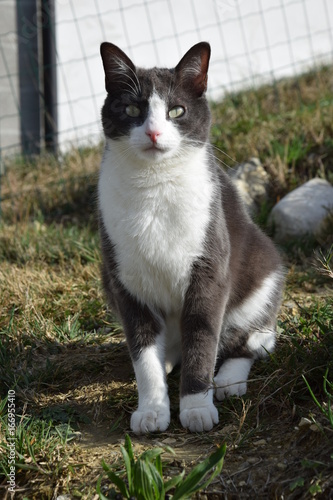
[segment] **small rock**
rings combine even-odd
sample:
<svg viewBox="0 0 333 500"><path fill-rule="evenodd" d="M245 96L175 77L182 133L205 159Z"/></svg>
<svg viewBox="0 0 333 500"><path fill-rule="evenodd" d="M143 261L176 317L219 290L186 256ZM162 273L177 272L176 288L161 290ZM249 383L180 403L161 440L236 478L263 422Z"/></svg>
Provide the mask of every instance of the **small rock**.
<svg viewBox="0 0 333 500"><path fill-rule="evenodd" d="M294 316L296 316L298 312L298 307L296 303L292 300L288 300L283 303L283 307L287 309L287 311L293 315Z"/></svg>
<svg viewBox="0 0 333 500"><path fill-rule="evenodd" d="M298 425L298 427L305 427L305 426L309 427L313 422L309 419L305 417L302 417Z"/></svg>
<svg viewBox="0 0 333 500"><path fill-rule="evenodd" d="M228 424L223 427L223 434L228 435L229 435L234 432L236 432L238 431L238 427L232 424Z"/></svg>
<svg viewBox="0 0 333 500"><path fill-rule="evenodd" d="M162 443L168 445L170 445L175 443L178 441L174 438L167 438L163 440Z"/></svg>
<svg viewBox="0 0 333 500"><path fill-rule="evenodd" d="M255 446L263 446L267 444L267 441L265 439L261 439L256 441L253 443Z"/></svg>
<svg viewBox="0 0 333 500"><path fill-rule="evenodd" d="M274 229L274 239L281 243L290 240L295 240L306 236L319 237L323 229L326 219L333 207L333 186L324 179L314 178L291 192L281 199L273 209L269 218L269 223Z"/></svg>
<svg viewBox="0 0 333 500"><path fill-rule="evenodd" d="M320 429L319 425L315 424L311 424L313 425L310 425L309 429L314 432L319 432L320 430Z"/></svg>

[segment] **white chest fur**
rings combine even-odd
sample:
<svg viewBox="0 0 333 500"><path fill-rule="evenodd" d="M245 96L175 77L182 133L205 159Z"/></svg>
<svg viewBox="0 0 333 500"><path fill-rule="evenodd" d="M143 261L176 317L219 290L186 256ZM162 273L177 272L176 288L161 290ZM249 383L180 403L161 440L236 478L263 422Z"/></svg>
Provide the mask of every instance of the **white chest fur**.
<svg viewBox="0 0 333 500"><path fill-rule="evenodd" d="M139 167L133 158L129 159L115 151L111 140L103 157L99 185L99 199L101 212L106 229L115 248L120 279L127 289L140 300L152 306L159 307L166 312L175 311L181 308L184 296L189 283L191 268L194 260L203 254L206 230L209 219L210 204L212 189L205 148L187 148L181 160L168 160L155 166Z"/></svg>

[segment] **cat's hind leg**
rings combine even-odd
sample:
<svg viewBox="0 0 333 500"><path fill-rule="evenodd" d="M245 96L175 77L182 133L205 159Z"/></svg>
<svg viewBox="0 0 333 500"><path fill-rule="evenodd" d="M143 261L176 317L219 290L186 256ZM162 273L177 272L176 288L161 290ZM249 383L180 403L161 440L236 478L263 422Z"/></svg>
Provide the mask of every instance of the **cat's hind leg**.
<svg viewBox="0 0 333 500"><path fill-rule="evenodd" d="M181 339L180 322L180 318L176 315L170 315L165 319L166 325L165 354L165 369L167 375L172 372L173 368L181 363Z"/></svg>
<svg viewBox="0 0 333 500"><path fill-rule="evenodd" d="M275 332L273 328L261 331L255 331L250 334L246 342L241 346L239 346L239 357L228 357L221 365L216 376L214 377L215 395L218 400L222 400L226 397L231 396L243 396L247 390L247 380L252 366L255 359L261 358L273 351L275 343ZM234 350L233 356L238 351Z"/></svg>
<svg viewBox="0 0 333 500"><path fill-rule="evenodd" d="M254 360L264 357L274 350L276 334L275 330L276 316L280 301L282 277L282 273L276 272L265 278L260 286L238 306L230 310L226 315L220 337L219 348L219 357L223 361L214 379L216 399L221 400L231 395L241 396L246 393L248 376Z"/></svg>
<svg viewBox="0 0 333 500"><path fill-rule="evenodd" d="M218 400L222 400L226 397L231 396L243 396L247 390L247 379L253 363L253 360L249 358L229 358L223 363L214 379L215 395Z"/></svg>

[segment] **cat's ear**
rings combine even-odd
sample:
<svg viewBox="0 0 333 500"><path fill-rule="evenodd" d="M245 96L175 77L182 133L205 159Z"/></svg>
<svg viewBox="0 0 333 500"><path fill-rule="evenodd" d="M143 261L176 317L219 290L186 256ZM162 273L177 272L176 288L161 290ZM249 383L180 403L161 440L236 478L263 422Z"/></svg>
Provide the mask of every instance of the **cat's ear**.
<svg viewBox="0 0 333 500"><path fill-rule="evenodd" d="M113 92L117 87L122 86L122 88L126 88L126 86L132 88L136 80L136 70L134 65L130 59L122 50L112 43L105 42L100 45L100 51L103 63L105 75L105 85L107 92Z"/></svg>
<svg viewBox="0 0 333 500"><path fill-rule="evenodd" d="M196 95L200 96L207 90L208 70L210 55L210 45L206 42L200 42L192 47L183 57L176 67L175 70L176 76L180 81L181 85L185 86L188 90L193 89Z"/></svg>

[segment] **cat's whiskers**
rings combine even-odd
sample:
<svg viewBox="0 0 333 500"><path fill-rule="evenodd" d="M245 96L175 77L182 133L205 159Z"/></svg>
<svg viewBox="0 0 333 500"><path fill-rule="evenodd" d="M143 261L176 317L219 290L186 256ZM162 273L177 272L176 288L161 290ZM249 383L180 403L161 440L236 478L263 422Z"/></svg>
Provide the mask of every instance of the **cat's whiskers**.
<svg viewBox="0 0 333 500"><path fill-rule="evenodd" d="M228 169L233 171L233 168L221 159L219 158L212 152L207 147L207 154L212 158L220 163ZM187 137L185 137L185 141L187 144L196 145L203 145L207 144L206 142L197 140L192 140ZM226 153L224 151L217 147L210 144L211 147L217 150L223 154L228 158L234 162L236 164L237 162Z"/></svg>
<svg viewBox="0 0 333 500"><path fill-rule="evenodd" d="M215 149L224 155L228 158L233 162L236 164L237 164L237 162L234 158L229 155L224 151L216 146L212 144L211 143L211 147Z"/></svg>
<svg viewBox="0 0 333 500"><path fill-rule="evenodd" d="M229 170L233 170L233 167L232 167L225 162L219 158L214 154L208 151L207 150L208 155L215 160L218 161L218 162Z"/></svg>

